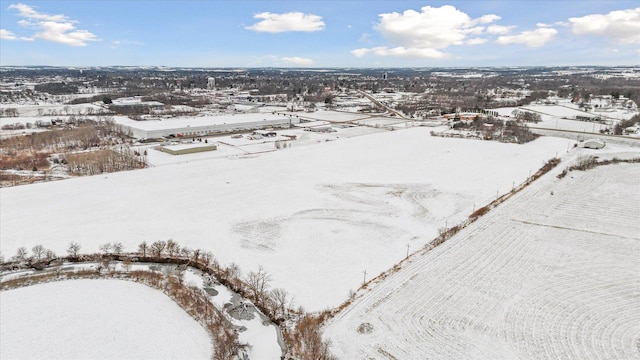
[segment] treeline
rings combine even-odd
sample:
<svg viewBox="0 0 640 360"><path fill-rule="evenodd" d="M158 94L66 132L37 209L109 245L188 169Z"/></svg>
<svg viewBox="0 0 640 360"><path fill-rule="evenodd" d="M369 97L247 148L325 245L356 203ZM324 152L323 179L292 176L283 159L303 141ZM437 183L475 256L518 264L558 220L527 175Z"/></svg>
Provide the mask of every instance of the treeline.
<svg viewBox="0 0 640 360"><path fill-rule="evenodd" d="M60 129L58 128L48 131L32 133L27 136L11 137L3 140L0 144L0 152L13 155L21 151L32 151L81 150L104 145L112 145L117 138L123 138L116 124L109 120L99 123L81 123L79 126L66 129Z"/></svg>
<svg viewBox="0 0 640 360"><path fill-rule="evenodd" d="M640 123L640 115L636 115L631 118L627 120L623 120L616 123L614 127L614 135L622 135L624 131L625 128L630 127L637 123Z"/></svg>
<svg viewBox="0 0 640 360"><path fill-rule="evenodd" d="M569 172L577 170L580 171L585 171L594 168L598 166L614 164L623 163L640 163L640 157L633 158L627 159L620 159L614 156L612 159L602 160L599 161L597 156L588 155L578 157L574 165L572 165L563 170L560 174L557 175L557 178L560 179L564 178Z"/></svg>
<svg viewBox="0 0 640 360"><path fill-rule="evenodd" d="M17 108L0 108L0 117L18 117L19 115Z"/></svg>
<svg viewBox="0 0 640 360"><path fill-rule="evenodd" d="M126 147L118 151L110 149L100 149L95 151L72 153L64 154L61 161L67 164L69 171L71 175L79 175L83 176L145 168L146 166L146 155L143 155Z"/></svg>
<svg viewBox="0 0 640 360"><path fill-rule="evenodd" d="M78 92L78 85L73 83L57 82L50 82L52 83L37 84L33 87L35 91L48 93L53 95L57 95L74 94Z"/></svg>
<svg viewBox="0 0 640 360"><path fill-rule="evenodd" d="M6 175L12 170L46 171L41 180L50 179L46 172L53 166L60 165L72 175L89 175L143 168L147 166L146 161L146 152L141 153L129 148L129 139L111 119L99 117L91 120L76 118L71 119L75 124L67 122L65 128L54 128L48 131L35 132L25 136L9 137L0 142L0 175ZM12 175L0 179L4 185L23 183L20 181L16 182L16 177ZM28 175L24 175L26 183L34 180ZM121 147L116 150L112 149L118 146Z"/></svg>

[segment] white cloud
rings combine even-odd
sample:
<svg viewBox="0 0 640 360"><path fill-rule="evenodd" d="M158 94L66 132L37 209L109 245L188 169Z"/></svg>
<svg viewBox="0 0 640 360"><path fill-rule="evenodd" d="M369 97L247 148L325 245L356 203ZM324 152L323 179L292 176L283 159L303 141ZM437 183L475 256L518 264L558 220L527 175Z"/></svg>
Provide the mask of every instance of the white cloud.
<svg viewBox="0 0 640 360"><path fill-rule="evenodd" d="M577 35L601 35L610 38L619 43L624 44L629 44L640 43L640 6L639 8L615 11L610 12L607 14L594 14L576 18L569 18L573 33Z"/></svg>
<svg viewBox="0 0 640 360"><path fill-rule="evenodd" d="M448 54L436 49L424 48L408 48L400 46L395 48L384 47L364 48L351 50L351 53L358 58L370 53L380 56L413 57L420 57L425 58L440 59L448 57Z"/></svg>
<svg viewBox="0 0 640 360"><path fill-rule="evenodd" d="M326 24L322 21L322 17L311 14L305 14L301 12L291 12L282 14L278 14L267 12L264 12L254 15L254 19L261 19L263 20L244 29L260 32L276 33L297 31L302 32L313 32L323 30Z"/></svg>
<svg viewBox="0 0 640 360"><path fill-rule="evenodd" d="M486 43L488 40L485 38L471 38L467 40L466 39L465 44L470 45L478 45Z"/></svg>
<svg viewBox="0 0 640 360"><path fill-rule="evenodd" d="M87 45L87 42L97 40L97 36L86 30L76 30L74 25L77 21L71 20L64 15L52 15L38 12L33 7L20 3L11 5L7 8L13 9L18 11L18 15L26 19L18 20L18 24L25 27L36 29L36 33L29 37L20 37L21 40L31 41L34 39L40 39L78 47Z"/></svg>
<svg viewBox="0 0 640 360"><path fill-rule="evenodd" d="M283 57L282 60L288 63L303 66L309 66L313 64L313 60L312 59L297 57Z"/></svg>
<svg viewBox="0 0 640 360"><path fill-rule="evenodd" d="M499 36L495 42L502 45L515 44L524 44L528 47L541 47L554 38L558 31L552 28L544 27L540 27L535 30L529 31L524 31L517 35L511 35Z"/></svg>
<svg viewBox="0 0 640 360"><path fill-rule="evenodd" d="M143 43L138 41L132 40L113 40L111 43L111 48L117 48L121 46L131 45L140 46L145 44Z"/></svg>
<svg viewBox="0 0 640 360"><path fill-rule="evenodd" d="M16 40L17 38L15 34L5 29L0 29L0 39L7 40Z"/></svg>
<svg viewBox="0 0 640 360"><path fill-rule="evenodd" d="M478 35L485 34L487 29L483 25L499 20L499 16L491 14L475 19L470 18L467 14L448 4L439 8L427 6L421 8L420 12L412 10L407 10L402 13L393 12L379 15L380 20L375 28L383 37L387 39L391 46L386 46L367 49L355 49L350 52L355 56L360 57L370 53L382 56L402 56L407 57L444 58L448 56L443 49L453 45L471 45L487 42Z"/></svg>
<svg viewBox="0 0 640 360"><path fill-rule="evenodd" d="M491 15L484 15L478 19L478 23L484 24L493 22L501 19L501 17L493 14L489 14Z"/></svg>
<svg viewBox="0 0 640 360"><path fill-rule="evenodd" d="M67 17L63 15L51 15L37 12L30 6L21 3L9 5L8 9L14 9L18 10L20 16L30 19L39 20L53 21L58 22L68 21Z"/></svg>
<svg viewBox="0 0 640 360"><path fill-rule="evenodd" d="M509 33L514 26L491 25L487 27L486 31L488 34L497 35L505 35Z"/></svg>
<svg viewBox="0 0 640 360"><path fill-rule="evenodd" d="M352 54L357 57L362 57L366 55L367 53L371 52L371 49L365 48L360 48L358 49L354 49L350 51L351 53Z"/></svg>

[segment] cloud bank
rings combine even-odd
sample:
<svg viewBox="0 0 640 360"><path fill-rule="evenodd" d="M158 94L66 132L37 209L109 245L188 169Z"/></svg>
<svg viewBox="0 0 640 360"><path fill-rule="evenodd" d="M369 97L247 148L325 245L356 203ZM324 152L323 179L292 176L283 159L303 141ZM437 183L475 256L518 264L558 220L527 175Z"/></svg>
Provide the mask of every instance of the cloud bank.
<svg viewBox="0 0 640 360"><path fill-rule="evenodd" d="M601 35L613 40L621 44L640 44L640 6L639 8L615 11L610 12L606 14L594 14L580 17L568 18L573 34L580 35Z"/></svg>
<svg viewBox="0 0 640 360"><path fill-rule="evenodd" d="M28 40L39 39L63 44L76 47L86 46L89 41L96 41L98 40L96 35L86 30L76 30L75 24L78 22L70 19L63 14L53 15L39 12L29 5L20 3L9 5L8 9L17 10L19 16L24 18L17 23L26 28L34 29L36 32L29 37L22 37L21 40ZM8 31L3 29L1 35L3 39L15 40L16 38L14 34Z"/></svg>

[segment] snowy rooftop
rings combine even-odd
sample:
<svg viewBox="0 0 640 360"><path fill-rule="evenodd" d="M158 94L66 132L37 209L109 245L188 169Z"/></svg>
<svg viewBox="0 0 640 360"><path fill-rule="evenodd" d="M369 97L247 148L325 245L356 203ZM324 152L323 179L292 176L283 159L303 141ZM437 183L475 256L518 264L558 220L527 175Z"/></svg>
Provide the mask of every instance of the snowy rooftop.
<svg viewBox="0 0 640 360"><path fill-rule="evenodd" d="M180 128L206 126L229 124L240 124L250 122L281 120L289 119L285 116L262 113L253 113L249 114L228 114L201 116L196 116L182 117L158 120L136 121L124 116L117 116L113 118L119 124L125 125L143 130L158 130L174 128Z"/></svg>
<svg viewBox="0 0 640 360"><path fill-rule="evenodd" d="M205 148L212 147L215 145L213 144L201 142L189 142L187 143L180 143L172 144L164 146L163 147L167 149L176 151L181 150L197 148Z"/></svg>

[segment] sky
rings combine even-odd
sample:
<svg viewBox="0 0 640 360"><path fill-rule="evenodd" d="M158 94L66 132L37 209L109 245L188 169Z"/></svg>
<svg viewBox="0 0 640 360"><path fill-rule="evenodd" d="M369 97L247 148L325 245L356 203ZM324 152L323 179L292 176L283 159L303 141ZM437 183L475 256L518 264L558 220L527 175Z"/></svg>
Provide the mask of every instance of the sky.
<svg viewBox="0 0 640 360"><path fill-rule="evenodd" d="M196 0L178 1L128 0L20 1L0 0L0 65L103 66L234 67L301 67L308 68L508 66L640 65L640 2L607 0L403 1L399 0L339 1Z"/></svg>

